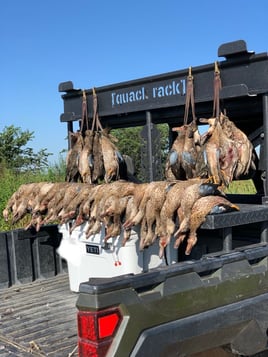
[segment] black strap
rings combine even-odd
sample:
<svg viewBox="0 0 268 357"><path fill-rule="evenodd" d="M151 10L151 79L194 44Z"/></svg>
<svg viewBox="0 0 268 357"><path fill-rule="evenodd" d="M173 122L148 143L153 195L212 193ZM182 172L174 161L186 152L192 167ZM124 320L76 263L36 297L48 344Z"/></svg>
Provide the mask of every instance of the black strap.
<svg viewBox="0 0 268 357"><path fill-rule="evenodd" d="M98 112L98 100L97 95L94 87L92 91L93 93L93 114L92 127L92 131L97 130L98 132L98 130L102 131L103 129L103 128L100 122Z"/></svg>
<svg viewBox="0 0 268 357"><path fill-rule="evenodd" d="M81 127L80 129L83 133L85 124L86 124L86 129L88 129L88 114L87 103L87 99L85 90L83 90L82 103L82 118Z"/></svg>
<svg viewBox="0 0 268 357"><path fill-rule="evenodd" d="M220 116L220 91L222 87L220 73L217 62L215 62L214 79L214 92L213 111L213 117L214 117L218 120Z"/></svg>
<svg viewBox="0 0 268 357"><path fill-rule="evenodd" d="M186 97L185 109L184 116L184 125L186 125L188 121L189 111L190 105L191 103L191 107L193 120L196 120L195 110L194 95L194 89L193 78L191 70L191 67L189 67L189 73L187 77Z"/></svg>

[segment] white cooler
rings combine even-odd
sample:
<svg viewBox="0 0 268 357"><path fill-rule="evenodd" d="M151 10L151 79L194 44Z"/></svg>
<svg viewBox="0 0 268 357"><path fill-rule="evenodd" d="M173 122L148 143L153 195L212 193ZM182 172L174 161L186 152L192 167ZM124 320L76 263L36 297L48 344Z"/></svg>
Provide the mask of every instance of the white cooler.
<svg viewBox="0 0 268 357"><path fill-rule="evenodd" d="M131 273L135 274L143 272L161 265L165 265L165 260L159 258L158 254L159 250L158 241L154 244L143 251L139 251L139 237L136 231L132 230L130 238L122 248L121 244L123 237L123 231L119 237L110 238L105 245L103 241L104 233L104 227L101 232L86 239L85 234L87 227L87 223L76 228L70 235L69 224L60 225L59 230L62 234L62 238L61 243L58 249L58 254L67 261L69 277L70 289L75 292L78 292L80 283L88 281L89 278L96 277L111 277Z"/></svg>

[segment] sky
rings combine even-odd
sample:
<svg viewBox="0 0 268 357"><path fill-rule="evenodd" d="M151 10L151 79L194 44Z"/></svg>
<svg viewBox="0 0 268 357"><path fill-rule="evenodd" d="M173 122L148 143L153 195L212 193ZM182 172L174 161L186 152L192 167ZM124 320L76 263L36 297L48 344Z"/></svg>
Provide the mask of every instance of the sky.
<svg viewBox="0 0 268 357"><path fill-rule="evenodd" d="M58 83L71 80L76 88L87 89L183 69L205 64L224 59L217 57L218 48L221 44L237 40L245 40L249 51L260 53L268 51L267 21L268 15L268 0L226 0L217 2L210 0L131 0L74 0L15 0L11 1L3 0L0 6L1 19L0 24L0 84L0 131L10 125L34 132L34 139L27 144L36 151L44 149L53 154L50 158L51 163L57 162L61 151L67 148L67 124L60 122L60 115L63 111L63 101L58 90Z"/></svg>

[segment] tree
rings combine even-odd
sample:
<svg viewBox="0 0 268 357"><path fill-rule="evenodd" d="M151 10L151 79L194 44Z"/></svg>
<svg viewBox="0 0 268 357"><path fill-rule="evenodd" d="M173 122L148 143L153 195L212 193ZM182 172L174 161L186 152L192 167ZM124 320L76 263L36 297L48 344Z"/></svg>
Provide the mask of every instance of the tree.
<svg viewBox="0 0 268 357"><path fill-rule="evenodd" d="M33 148L27 146L28 142L34 138L34 133L28 130L24 131L20 128L13 125L9 125L11 126L6 126L0 134L0 165L8 168L18 172L33 171L37 171L43 168L48 166L48 157L53 154L47 152L46 149L42 149L38 152L34 152Z"/></svg>
<svg viewBox="0 0 268 357"><path fill-rule="evenodd" d="M137 127L132 127L121 129L116 129L112 130L112 134L118 139L117 146L120 152L131 157L134 163L135 168L136 172L136 175L142 182L144 179L141 167L141 136L140 136L142 128L141 126ZM160 140L162 163L162 170L164 175L164 164L169 148L168 132L169 133L168 125L164 124L158 124L157 127L160 133Z"/></svg>

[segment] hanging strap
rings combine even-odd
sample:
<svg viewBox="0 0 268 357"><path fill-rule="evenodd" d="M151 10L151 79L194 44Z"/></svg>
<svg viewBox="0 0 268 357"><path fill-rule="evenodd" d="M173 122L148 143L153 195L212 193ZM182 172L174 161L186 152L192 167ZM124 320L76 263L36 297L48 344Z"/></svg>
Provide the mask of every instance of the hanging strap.
<svg viewBox="0 0 268 357"><path fill-rule="evenodd" d="M186 98L184 117L184 125L186 125L188 121L189 111L190 105L191 103L191 108L192 112L193 120L196 120L195 112L194 93L194 89L192 71L190 66L189 68L189 72L187 78Z"/></svg>
<svg viewBox="0 0 268 357"><path fill-rule="evenodd" d="M86 123L86 128L88 131L88 114L87 103L87 99L85 90L83 90L82 103L82 119L81 126L81 130L82 132Z"/></svg>
<svg viewBox="0 0 268 357"><path fill-rule="evenodd" d="M222 87L220 73L220 71L218 67L218 63L216 62L215 61L214 78L214 93L213 112L213 117L214 117L218 120L220 116L220 91Z"/></svg>
<svg viewBox="0 0 268 357"><path fill-rule="evenodd" d="M103 129L99 119L98 110L98 100L96 92L94 86L92 90L93 94L93 114L92 127L92 131L97 130L98 130L102 131Z"/></svg>

